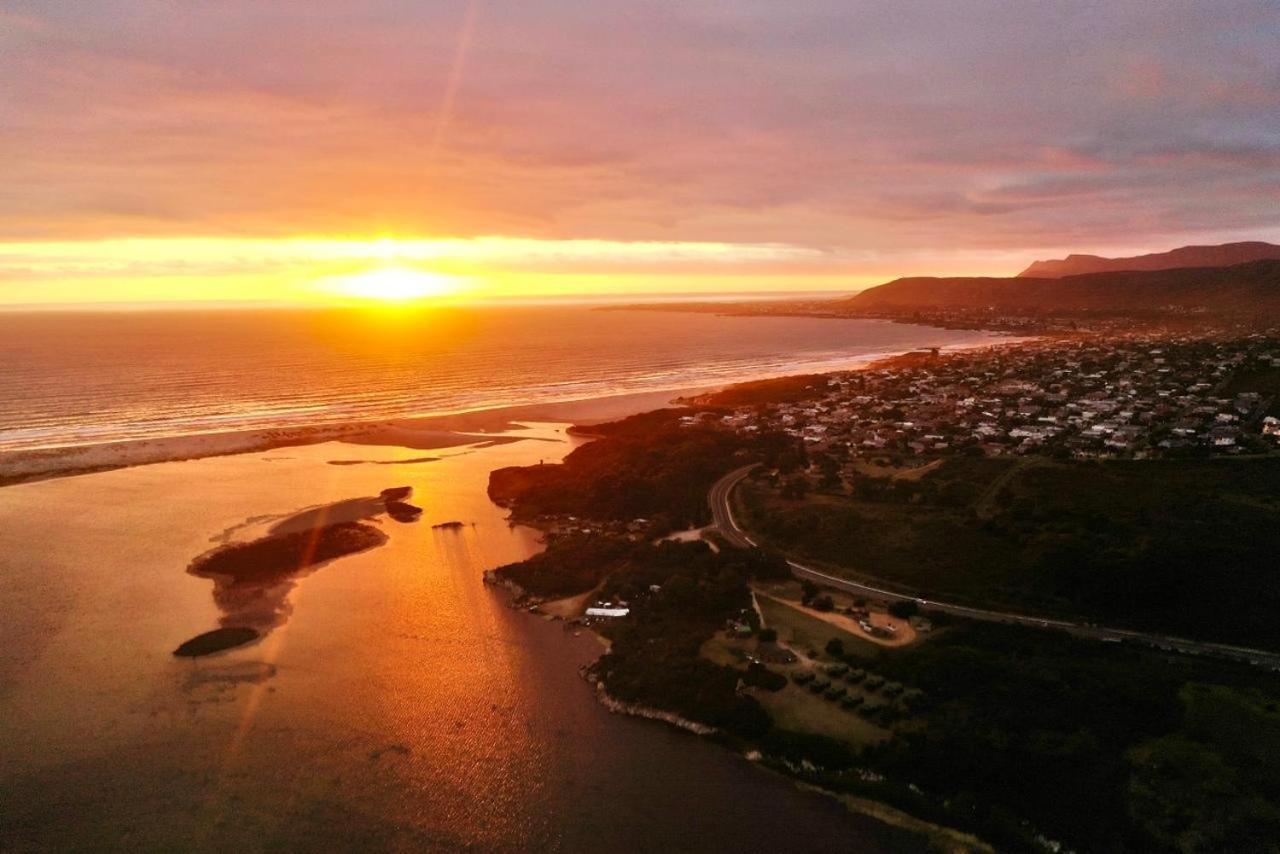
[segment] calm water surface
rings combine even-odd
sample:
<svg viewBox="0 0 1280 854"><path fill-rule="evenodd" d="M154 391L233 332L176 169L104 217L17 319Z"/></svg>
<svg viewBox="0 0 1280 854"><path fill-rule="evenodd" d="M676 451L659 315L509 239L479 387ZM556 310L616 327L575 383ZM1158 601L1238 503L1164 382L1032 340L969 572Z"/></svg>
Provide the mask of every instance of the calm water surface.
<svg viewBox="0 0 1280 854"><path fill-rule="evenodd" d="M757 768L719 747L659 724L611 715L599 706L576 670L599 652L593 641L506 606L502 596L480 583L482 570L529 555L539 547L531 531L510 527L483 495L489 470L556 456L570 446L530 440L495 448L441 450L439 462L332 466L329 459L403 460L423 457L422 451L330 445L154 466L0 488L0 850L550 850L585 851L904 850L910 841ZM191 558L221 541L253 538L282 518L312 505L371 495L399 484L412 484L426 516L412 526L382 520L389 544L321 567L289 592L289 620L256 646L190 662L171 657L175 645L218 624L211 583L183 571ZM449 519L475 523L455 532L431 528ZM564 435L548 424L532 433L559 442Z"/></svg>

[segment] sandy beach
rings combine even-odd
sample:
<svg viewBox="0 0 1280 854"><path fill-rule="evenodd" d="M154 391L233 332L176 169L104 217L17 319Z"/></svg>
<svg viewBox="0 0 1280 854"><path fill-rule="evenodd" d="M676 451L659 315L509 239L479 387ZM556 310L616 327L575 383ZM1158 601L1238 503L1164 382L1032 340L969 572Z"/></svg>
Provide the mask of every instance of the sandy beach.
<svg viewBox="0 0 1280 854"><path fill-rule="evenodd" d="M391 446L416 450L435 450L481 443L508 443L524 440L523 423L565 422L579 425L606 422L670 405L724 388L734 383L769 378L771 374L758 377L738 377L733 382L584 398L575 400L515 405L412 418L368 420L334 424L204 433L61 447L0 451L0 486L57 477L157 463L190 460L330 442L339 442L355 446ZM825 371L861 370L896 357L880 352ZM995 346L1008 346L1034 339L1010 337L993 344L990 340L940 348L945 352ZM361 460L348 458L334 460L338 464L353 464Z"/></svg>
<svg viewBox="0 0 1280 854"><path fill-rule="evenodd" d="M45 479L157 463L191 460L331 442L373 446L392 446L417 450L434 450L477 444L502 444L533 438L522 434L523 422L568 422L587 424L607 421L666 406L680 396L709 392L716 387L700 387L618 395L543 404L530 404L419 418L304 427L209 433L56 448L0 452L0 486ZM334 462L347 465L357 461L358 451Z"/></svg>

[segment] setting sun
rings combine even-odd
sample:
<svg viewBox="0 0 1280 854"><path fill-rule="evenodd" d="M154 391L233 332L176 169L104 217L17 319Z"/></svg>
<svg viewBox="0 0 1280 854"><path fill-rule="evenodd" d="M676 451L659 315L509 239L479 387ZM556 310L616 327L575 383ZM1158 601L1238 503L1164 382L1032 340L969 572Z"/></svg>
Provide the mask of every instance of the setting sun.
<svg viewBox="0 0 1280 854"><path fill-rule="evenodd" d="M341 295L387 302L404 302L446 296L457 292L461 288L458 278L434 272L395 267L375 269L352 275L334 278L325 283L327 288Z"/></svg>

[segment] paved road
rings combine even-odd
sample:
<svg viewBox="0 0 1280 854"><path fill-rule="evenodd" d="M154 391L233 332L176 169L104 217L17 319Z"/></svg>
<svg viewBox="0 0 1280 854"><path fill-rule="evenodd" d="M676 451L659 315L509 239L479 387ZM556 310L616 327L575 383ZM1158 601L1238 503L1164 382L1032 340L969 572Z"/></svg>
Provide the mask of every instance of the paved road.
<svg viewBox="0 0 1280 854"><path fill-rule="evenodd" d="M1015 613L976 608L904 594L831 575L788 559L792 572L797 578L810 581L857 595L891 601L914 601L925 608L970 619L1043 628L1063 630L1077 636L1110 642L1131 642L1187 654L1215 656L1280 670L1280 654L1271 652L1221 644L1199 642L1181 638ZM727 541L739 547L757 547L757 541L737 523L732 510L731 495L737 485L756 466L748 466L733 471L714 484L708 496L715 526Z"/></svg>

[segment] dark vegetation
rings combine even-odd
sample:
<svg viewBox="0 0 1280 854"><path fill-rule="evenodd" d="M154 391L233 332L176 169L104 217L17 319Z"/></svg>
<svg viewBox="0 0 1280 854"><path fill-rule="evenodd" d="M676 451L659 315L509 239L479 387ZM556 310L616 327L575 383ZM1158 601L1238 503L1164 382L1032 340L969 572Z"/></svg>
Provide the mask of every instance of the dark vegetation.
<svg viewBox="0 0 1280 854"><path fill-rule="evenodd" d="M938 630L929 640L898 650L836 642L814 644L847 669L845 681L903 693L849 712L895 725L891 739L859 754L846 741L776 728L752 696L737 693L739 683L768 690L783 689L783 675L753 664L745 672L700 658L702 642L731 619L757 628L757 641L776 642L773 630L760 630L749 606L748 577L784 577L786 564L776 556L754 551L714 555L701 545L555 539L546 554L502 570L532 590L562 594L600 588L602 597L631 603L631 617L601 626L615 643L593 670L613 696L715 726L737 744L761 748L768 762L828 789L883 799L918 816L972 831L1001 850L1043 850L1043 840L1059 840L1074 851L1272 852L1280 838L1280 679L1242 665L1077 639L1060 633L928 615ZM690 506L721 473L754 458L783 471L772 489L760 484L745 489L750 526L777 546L942 598L1090 616L1108 622L1252 646L1280 648L1280 628L1269 625L1280 600L1280 584L1271 568L1280 545L1280 458L1065 463L1044 459L953 458L920 479L858 478L851 498L815 492L809 486L781 496L805 453L791 442L740 444L721 460L718 472L664 459L666 449L707 440L672 413L602 429L600 457L573 466L539 468L529 479L544 489L542 469L562 468L554 482L580 494L568 506L581 518L628 518L654 514L625 511L594 490L610 476L610 465L660 485L650 495L688 496ZM1273 394L1270 375L1236 377L1250 386L1227 390ZM804 602L820 608L831 598L807 582ZM628 454L642 455L648 474L629 464Z"/></svg>
<svg viewBox="0 0 1280 854"><path fill-rule="evenodd" d="M1274 555L1280 554L1280 459L1071 462L955 458L917 481L859 478L852 498L787 502L756 486L745 492L751 526L780 548L940 598L1071 615L1208 640L1280 650L1280 624L1271 617L1280 606L1280 576Z"/></svg>
<svg viewBox="0 0 1280 854"><path fill-rule="evenodd" d="M398 522L404 523L416 521L420 518L423 512L421 508L403 501L395 500L387 500L385 504L388 515L393 519Z"/></svg>
<svg viewBox="0 0 1280 854"><path fill-rule="evenodd" d="M1086 851L1265 851L1280 834L1280 684L1272 675L1247 667L1077 639L1053 631L936 619L945 629L924 643L893 650L826 644L826 654L883 685L907 686L900 700L849 713L880 718L901 704L907 715L890 740L859 755L844 741L778 729L755 699L738 691L739 684L781 691L784 677L760 665L741 671L700 657L701 644L730 619L756 624L746 580L786 576L784 560L759 550L712 553L703 543L644 543L616 536L555 538L546 553L499 571L538 593L559 595L599 588L601 597L630 603L631 617L599 626L614 643L592 672L622 702L660 708L719 729L725 739L764 750L767 760L814 784L890 802L926 819L972 831L1003 850L1038 850L1037 835ZM903 513L873 546L882 550L936 513L947 516L947 524L1019 545L1013 556L1041 554L1028 545L1052 536L1101 536L1133 544L1130 567L1169 566L1140 556L1171 546L1153 532L1190 526L1181 548L1208 535L1214 548L1227 549L1229 536L1195 527L1189 507L1170 525L1152 523L1192 501L1210 529L1225 522L1206 508L1220 502L1270 513L1274 508L1272 461L1217 461L1178 466L1146 463L1029 466L1024 470L962 458L915 483L919 490L876 501L850 502ZM939 560L954 570L969 541L946 529L931 529L930 584L940 583ZM826 526L825 517L804 517L815 542L842 542ZM1258 559L1230 550L1214 564L1247 571ZM1057 585L1061 577L1032 562L1027 579ZM958 487L927 483L934 475L974 480ZM1251 536L1235 528L1240 550L1249 548ZM1154 465L1151 483L1131 469ZM811 603L826 595L813 587L804 592ZM993 590L968 579L969 592Z"/></svg>
<svg viewBox="0 0 1280 854"><path fill-rule="evenodd" d="M714 406L733 407L797 402L815 399L825 394L830 380L825 374L790 376L735 384L702 398L701 402Z"/></svg>
<svg viewBox="0 0 1280 854"><path fill-rule="evenodd" d="M1270 404L1262 415L1280 417L1280 368L1251 367L1238 371L1226 384L1223 389L1223 395L1234 395L1247 392L1255 392L1270 400Z"/></svg>
<svg viewBox="0 0 1280 854"><path fill-rule="evenodd" d="M785 687L785 677L759 664L742 671L700 657L702 643L731 618L753 623L747 579L783 577L782 558L755 550L714 553L702 543L637 543L622 538L576 537L554 540L547 553L499 571L538 592L572 593L601 585L602 597L629 601L632 616L598 626L613 641L612 650L592 668L610 695L624 702L659 708L711 726L736 743L756 746L793 773L830 788L887 800L924 817L970 830L1005 850L1031 850L1037 833L1086 851L1262 851L1279 832L1280 686L1274 677L1238 666L1080 640L1059 633L958 621L925 644L850 654L843 644L827 644L826 652L858 674L910 688L903 697L912 717L890 741L858 756L845 743L814 735L778 730L756 700L737 691L739 683L773 691ZM596 568L582 575L566 570L574 565ZM871 769L885 776L877 781L858 769Z"/></svg>
<svg viewBox="0 0 1280 854"><path fill-rule="evenodd" d="M626 521L642 518L652 521L651 534L705 523L709 518L707 491L720 476L752 459L773 459L795 446L794 440L778 434L749 439L724 430L681 423L680 419L698 411L669 408L590 428L600 438L571 452L562 464L502 468L491 473L488 490L491 500L511 508L515 519L528 520L541 516L568 515L599 521Z"/></svg>
<svg viewBox="0 0 1280 854"><path fill-rule="evenodd" d="M188 569L191 574L206 578L220 576L244 583L260 583L302 574L319 564L382 545L387 541L387 535L375 527L357 522L341 522L303 531L260 539L252 542L226 546L197 558Z"/></svg>
<svg viewBox="0 0 1280 854"><path fill-rule="evenodd" d="M1280 704L1280 681L1250 668L1077 640L1064 634L988 624L961 623L930 642L880 654L874 664L876 671L907 684L926 687L928 699L922 727L906 729L865 758L894 781L916 783L936 801L946 801L948 820L974 829L997 845L1024 847L1031 827L1082 850L1265 851L1280 835Z"/></svg>
<svg viewBox="0 0 1280 854"><path fill-rule="evenodd" d="M640 547L627 539L588 535L576 535L558 538L544 551L526 560L499 567L495 572L500 578L513 582L529 593L548 598L560 598L586 592L595 588L607 576L632 562L632 556Z"/></svg>
<svg viewBox="0 0 1280 854"><path fill-rule="evenodd" d="M779 691L786 686L787 680L785 676L769 669L763 664L759 662L751 662L742 677L744 684L751 687L756 687L773 692Z"/></svg>
<svg viewBox="0 0 1280 854"><path fill-rule="evenodd" d="M588 590L603 582L602 597L628 602L633 612L626 620L601 624L600 629L612 639L612 650L592 668L610 695L621 701L664 709L739 737L756 737L769 729L771 721L753 698L737 694L740 671L712 663L699 655L701 645L730 617L751 619L748 578L780 578L787 570L783 559L762 552L736 550L717 554L703 543L664 542L657 545L607 537L557 538L543 555L498 569L499 576L515 580L527 589L542 595L563 595ZM570 565L594 568L577 575L564 569Z"/></svg>
<svg viewBox="0 0 1280 854"><path fill-rule="evenodd" d="M640 600L652 594L651 587L679 577L682 569L698 572L711 565L737 573L741 577L765 580L788 578L790 573L784 558L772 552L761 550L730 550L717 554L701 542L685 543L666 541L657 544L620 537L581 534L554 538L546 550L528 559L497 568L494 573L500 578L514 582L530 594L546 598L556 598L584 593L601 586L601 599Z"/></svg>
<svg viewBox="0 0 1280 854"><path fill-rule="evenodd" d="M180 655L201 655L246 643L284 623L291 612L289 594L297 579L312 572L326 562L382 545L388 541L387 535L376 527L358 522L342 522L225 546L196 558L187 569L192 575L212 580L214 602L222 613L220 622L224 631L210 632L187 641L174 653Z"/></svg>
<svg viewBox="0 0 1280 854"><path fill-rule="evenodd" d="M857 755L843 741L772 730L760 739L772 762L817 785L890 802L920 817L972 832L1002 850L1044 850L1038 839L1058 840L1075 851L1271 852L1279 832L1280 678L1239 665L1163 655L1140 648L1118 647L1025 628L959 621L934 640L909 647L850 654L827 648L844 665L825 668L852 683L898 692L911 718L888 740ZM796 682L826 684L810 672ZM880 719L895 707L876 703Z"/></svg>
<svg viewBox="0 0 1280 854"><path fill-rule="evenodd" d="M200 657L247 644L256 640L262 635L256 630L249 627L223 627L196 636L183 643L174 650L173 655L179 657Z"/></svg>
<svg viewBox="0 0 1280 854"><path fill-rule="evenodd" d="M905 648L851 654L831 643L826 654L844 662L849 673L899 691L911 718L889 741L858 756L848 745L822 736L778 730L753 700L734 691L738 681L772 691L783 688L783 677L758 664L742 672L698 658L700 644L729 615L741 615L748 602L742 576L681 548L668 551L657 563L684 566L655 596L636 606L632 618L606 627L615 647L595 668L612 695L627 701L663 708L722 729L732 737L763 749L772 761L822 786L888 800L921 816L973 831L1002 850L1034 850L1037 834L1089 851L1266 851L1279 832L1280 680L1247 667L1077 639L1055 632L959 621L931 641ZM864 711L888 718L889 704ZM885 777L868 779L867 768Z"/></svg>

